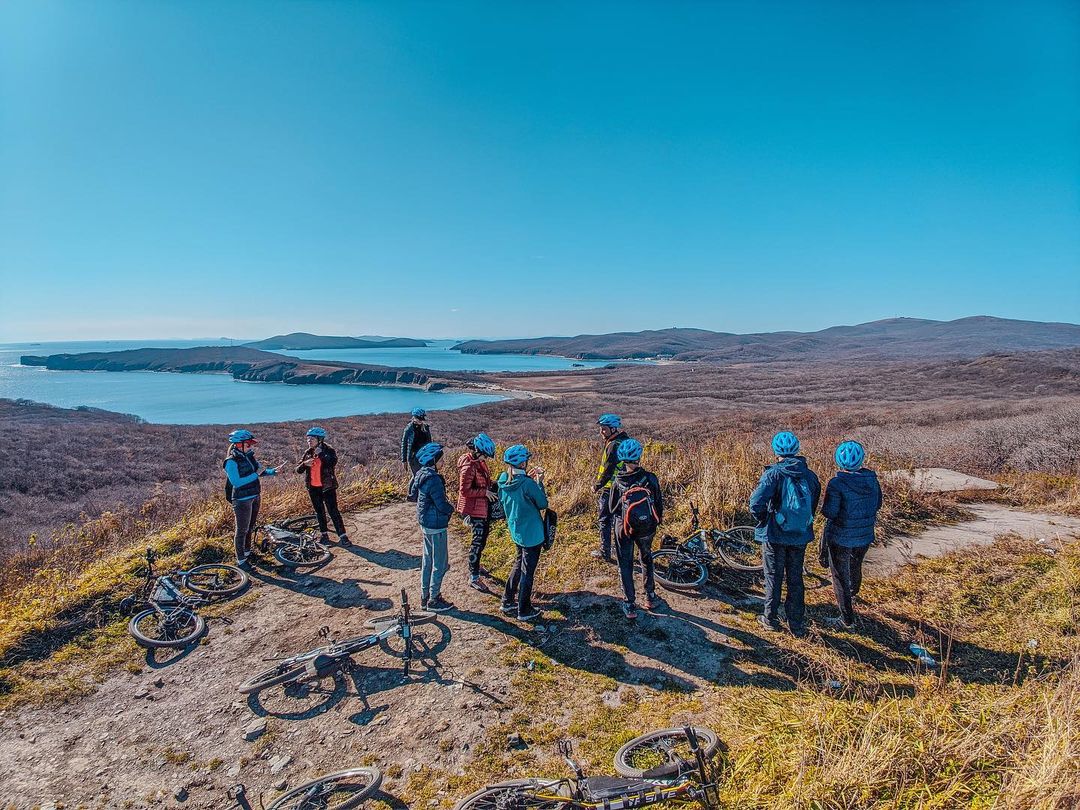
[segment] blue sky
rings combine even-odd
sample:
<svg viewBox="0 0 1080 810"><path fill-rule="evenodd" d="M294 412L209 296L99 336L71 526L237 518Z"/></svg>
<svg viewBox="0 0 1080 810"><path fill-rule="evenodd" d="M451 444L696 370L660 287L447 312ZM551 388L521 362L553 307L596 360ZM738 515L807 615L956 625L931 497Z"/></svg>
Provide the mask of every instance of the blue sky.
<svg viewBox="0 0 1080 810"><path fill-rule="evenodd" d="M120 337L260 336L291 330L443 336L565 334L686 325L731 331L810 329L900 315L946 318L977 314L1048 320L1080 321L1080 5L1066 2L605 3L201 2L5 0L0 12L0 340Z"/></svg>

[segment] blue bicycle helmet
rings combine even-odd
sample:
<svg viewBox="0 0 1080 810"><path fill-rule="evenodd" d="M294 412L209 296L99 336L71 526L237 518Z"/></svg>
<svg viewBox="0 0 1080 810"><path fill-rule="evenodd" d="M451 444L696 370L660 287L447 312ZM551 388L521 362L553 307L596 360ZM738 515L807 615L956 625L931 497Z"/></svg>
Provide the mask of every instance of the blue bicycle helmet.
<svg viewBox="0 0 1080 810"><path fill-rule="evenodd" d="M426 419L426 410L422 408L418 407L411 410L411 416L422 420Z"/></svg>
<svg viewBox="0 0 1080 810"><path fill-rule="evenodd" d="M517 444L506 449L503 455L503 461L510 466L523 469L531 455L531 453L525 445Z"/></svg>
<svg viewBox="0 0 1080 810"><path fill-rule="evenodd" d="M622 424L621 417L615 414L602 414L596 422L601 426L609 427L615 429L621 428Z"/></svg>
<svg viewBox="0 0 1080 810"><path fill-rule="evenodd" d="M443 447L439 444L435 442L431 442L424 445L417 451L416 456L421 465L426 466L438 460L443 453Z"/></svg>
<svg viewBox="0 0 1080 810"><path fill-rule="evenodd" d="M494 458L496 450L495 442L488 436L483 433L479 433L472 441L472 445L476 451L490 458Z"/></svg>
<svg viewBox="0 0 1080 810"><path fill-rule="evenodd" d="M859 442L849 440L842 443L838 446L835 452L835 460L838 466L844 470L853 471L859 469L862 465L865 458L865 450Z"/></svg>
<svg viewBox="0 0 1080 810"><path fill-rule="evenodd" d="M640 461L643 453L643 447L640 442L633 438L629 438L621 442L617 449L617 457L620 462L629 462L636 463Z"/></svg>
<svg viewBox="0 0 1080 810"><path fill-rule="evenodd" d="M326 437L327 433L325 429L316 426L311 428L306 432L306 436L319 438L321 439Z"/></svg>
<svg viewBox="0 0 1080 810"><path fill-rule="evenodd" d="M798 453L800 446L799 440L791 431L781 431L774 436L771 443L772 449L777 456L793 456Z"/></svg>
<svg viewBox="0 0 1080 810"><path fill-rule="evenodd" d="M238 429L231 432L228 437L228 441L233 444L254 440L254 434L250 431L246 429Z"/></svg>

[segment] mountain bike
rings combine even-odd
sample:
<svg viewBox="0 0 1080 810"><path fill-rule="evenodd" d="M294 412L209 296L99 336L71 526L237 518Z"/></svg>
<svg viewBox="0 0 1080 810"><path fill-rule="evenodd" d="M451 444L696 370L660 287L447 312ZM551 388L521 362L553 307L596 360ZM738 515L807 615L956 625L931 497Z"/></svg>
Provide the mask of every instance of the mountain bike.
<svg viewBox="0 0 1080 810"><path fill-rule="evenodd" d="M700 528L700 510L691 502L692 521L691 534L681 541L667 535L661 540L661 548L652 554L655 578L663 587L674 590L692 590L701 587L708 580L710 568L720 563L736 571L755 573L763 573L762 546L754 537L754 528L750 526L738 526L728 530Z"/></svg>
<svg viewBox="0 0 1080 810"><path fill-rule="evenodd" d="M377 792L382 780L382 771L373 767L358 767L325 775L287 791L267 807L259 803L267 810L345 810L358 807L363 801ZM230 809L251 810L251 805L247 802L246 789L241 783L230 788L226 796L233 802Z"/></svg>
<svg viewBox="0 0 1080 810"><path fill-rule="evenodd" d="M327 562L332 558L332 553L307 524L308 516L275 524L268 524L258 527L260 538L258 542L259 550L265 554L272 546L274 558L283 565L290 568L319 566Z"/></svg>
<svg viewBox="0 0 1080 810"><path fill-rule="evenodd" d="M366 620L365 626L373 629L372 633L327 644L279 661L274 667L262 672L239 685L239 691L243 694L254 694L276 685L286 685L319 680L337 673L352 666L352 656L377 646L392 636L398 636L405 641L405 649L403 655L403 677L409 677L413 651L412 630L414 626L428 623L437 619L437 613L411 610L406 593L402 588L401 595L401 608L398 613ZM319 635L329 635L327 627Z"/></svg>
<svg viewBox="0 0 1080 810"><path fill-rule="evenodd" d="M205 630L205 620L197 614L196 608L209 603L210 598L232 596L243 590L249 584L247 574L235 566L223 564L208 564L164 574L157 574L154 569L155 555L153 549L148 548L146 554L147 566L144 581L137 592L121 601L120 608L123 613L130 613L142 604L148 606L131 617L128 624L128 630L140 646L151 648L180 648L188 645L200 637ZM181 588L188 589L201 596L191 597L182 593Z"/></svg>
<svg viewBox="0 0 1080 810"><path fill-rule="evenodd" d="M666 802L696 801L708 810L717 807L714 759L721 746L716 734L708 729L686 727L660 730L635 738L620 749L615 758L615 767L620 776L586 777L581 765L573 760L571 743L564 741L560 744L561 752L575 776L555 780L534 778L514 780L486 786L464 798L455 805L455 810L562 810L566 808L580 808L584 810L624 810Z"/></svg>

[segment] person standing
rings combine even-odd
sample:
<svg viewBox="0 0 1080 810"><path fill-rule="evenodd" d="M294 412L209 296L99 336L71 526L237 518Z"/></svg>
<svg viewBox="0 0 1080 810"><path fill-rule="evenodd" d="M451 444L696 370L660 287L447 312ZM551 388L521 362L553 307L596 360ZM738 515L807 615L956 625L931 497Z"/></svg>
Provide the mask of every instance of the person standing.
<svg viewBox="0 0 1080 810"><path fill-rule="evenodd" d="M441 584L449 568L447 539L449 519L454 510L446 496L446 482L436 468L443 455L443 449L438 443L429 443L418 449L417 458L421 466L411 481L408 498L417 503L417 517L423 536L423 547L421 567L421 608L442 613L455 607L441 596Z"/></svg>
<svg viewBox="0 0 1080 810"><path fill-rule="evenodd" d="M460 456L457 463L459 476L456 509L472 532L472 540L469 553L469 586L477 590L486 590L480 579L481 559L490 531L490 505L498 496L491 490L492 478L486 459L494 457L496 449L494 441L483 432L467 443L467 452Z"/></svg>
<svg viewBox="0 0 1080 810"><path fill-rule="evenodd" d="M876 474L863 466L866 451L858 441L845 441L838 446L834 456L839 470L827 484L821 510L826 521L822 539L827 545L829 566L840 615L826 620L830 624L849 630L854 629L857 623L852 601L860 590L864 557L873 540L877 514L882 504L882 493Z"/></svg>
<svg viewBox="0 0 1080 810"><path fill-rule="evenodd" d="M652 550L654 536L663 518L663 498L657 477L639 465L644 449L636 439L627 439L621 442L617 450L617 459L625 468L615 476L609 491L609 510L613 518L617 557L625 600L623 606L624 613L628 619L637 619L634 582L634 553L637 548L643 572L644 608L648 611L654 608L658 600L655 591Z"/></svg>
<svg viewBox="0 0 1080 810"><path fill-rule="evenodd" d="M417 457L418 451L425 445L432 442L430 427L427 423L425 409L417 407L411 411L411 418L404 430L401 442L401 462L414 476L422 466Z"/></svg>
<svg viewBox="0 0 1080 810"><path fill-rule="evenodd" d="M609 506L609 493L612 478L623 469L617 457L617 450L622 441L630 437L622 429L622 418L611 413L601 415L597 421L605 445L599 468L597 479L594 485L594 490L598 497L598 525L600 541L600 548L592 552L592 556L603 559L608 562L612 561L611 552L613 521Z"/></svg>
<svg viewBox="0 0 1080 810"><path fill-rule="evenodd" d="M819 479L808 467L804 457L797 455L801 444L791 431L781 431L772 438L771 446L778 462L766 467L749 501L750 512L756 520L755 537L763 546L765 585L765 611L758 621L764 629L780 630L778 614L782 586L786 584L785 612L789 629L797 637L805 636L805 594L803 570L806 547L813 538L813 521L821 491Z"/></svg>
<svg viewBox="0 0 1080 810"><path fill-rule="evenodd" d="M234 543L237 567L247 567L260 505L261 477L276 475L276 469L265 467L255 459L254 447L257 441L251 431L237 428L228 435L229 447L223 466L226 475L225 496L233 508L235 521Z"/></svg>
<svg viewBox="0 0 1080 810"><path fill-rule="evenodd" d="M544 488L544 471L537 467L530 475L526 470L531 453L524 445L519 444L507 448L502 457L508 469L500 474L498 480L499 498L506 516L508 530L517 550L517 555L507 579L501 606L503 614L514 615L521 621L532 621L541 616L541 612L533 607L531 600L535 576L545 538L543 511L548 508L548 500Z"/></svg>
<svg viewBox="0 0 1080 810"><path fill-rule="evenodd" d="M327 431L320 427L313 427L306 432L307 449L296 468L296 473L304 475L308 493L317 517L322 540L328 541L327 512L331 518L341 546L351 546L338 506L336 495L338 484L336 477L337 454L333 447L325 442Z"/></svg>

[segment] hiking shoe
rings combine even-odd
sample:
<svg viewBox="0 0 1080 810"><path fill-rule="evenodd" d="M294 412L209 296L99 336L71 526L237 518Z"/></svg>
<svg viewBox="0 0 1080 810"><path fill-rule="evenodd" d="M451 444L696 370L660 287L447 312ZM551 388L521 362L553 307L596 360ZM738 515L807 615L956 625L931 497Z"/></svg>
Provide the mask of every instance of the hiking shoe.
<svg viewBox="0 0 1080 810"><path fill-rule="evenodd" d="M430 598L423 596L421 598L420 605L422 610L428 610L430 602Z"/></svg>
<svg viewBox="0 0 1080 810"><path fill-rule="evenodd" d="M646 594L643 600L643 608L647 611L651 611L663 604L663 600L656 594Z"/></svg>
<svg viewBox="0 0 1080 810"><path fill-rule="evenodd" d="M629 602L622 602L622 609L627 619L636 619L638 615L635 608L634 604Z"/></svg>
<svg viewBox="0 0 1080 810"><path fill-rule="evenodd" d="M606 553L601 550L594 550L590 552L591 556L597 559L601 559L606 562L610 563L614 561L610 553Z"/></svg>
<svg viewBox="0 0 1080 810"><path fill-rule="evenodd" d="M434 612L446 612L454 609L454 605L439 595L430 600L427 605L427 609Z"/></svg>
<svg viewBox="0 0 1080 810"><path fill-rule="evenodd" d="M487 592L488 590L481 580L479 576L471 576L469 579L469 587L481 592Z"/></svg>
<svg viewBox="0 0 1080 810"><path fill-rule="evenodd" d="M251 567L251 565L248 561L247 557L236 559L235 566L242 569L247 569Z"/></svg>
<svg viewBox="0 0 1080 810"><path fill-rule="evenodd" d="M339 544L344 547L352 546L352 542L349 538L347 534L339 535Z"/></svg>
<svg viewBox="0 0 1080 810"><path fill-rule="evenodd" d="M847 622L840 616L835 616L833 617L829 617L824 620L827 625L849 631L854 630L856 626L855 622Z"/></svg>
<svg viewBox="0 0 1080 810"><path fill-rule="evenodd" d="M503 603L501 606L501 612L507 615L517 615L517 607L516 603Z"/></svg>
<svg viewBox="0 0 1080 810"><path fill-rule="evenodd" d="M758 615L757 620L758 624L764 629L771 632L776 632L781 630L781 626L778 623L770 621L765 615Z"/></svg>
<svg viewBox="0 0 1080 810"><path fill-rule="evenodd" d="M517 616L518 620L523 621L531 621L541 616L541 611L534 609L530 611L525 613L519 613Z"/></svg>

